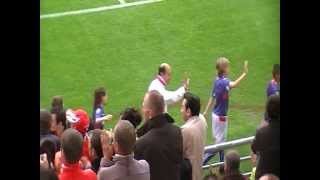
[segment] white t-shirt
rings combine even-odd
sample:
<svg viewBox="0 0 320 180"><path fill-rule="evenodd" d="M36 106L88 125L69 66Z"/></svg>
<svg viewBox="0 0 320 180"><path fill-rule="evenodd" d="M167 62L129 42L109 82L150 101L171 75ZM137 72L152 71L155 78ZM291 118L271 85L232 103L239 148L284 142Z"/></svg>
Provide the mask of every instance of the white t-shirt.
<svg viewBox="0 0 320 180"><path fill-rule="evenodd" d="M167 112L167 105L173 104L177 102L182 99L185 92L185 88L183 86L179 88L175 91L169 91L165 89L166 85L164 82L165 82L161 76L157 76L151 83L149 86L148 91L149 92L153 90L157 90L164 98L165 104L165 112Z"/></svg>

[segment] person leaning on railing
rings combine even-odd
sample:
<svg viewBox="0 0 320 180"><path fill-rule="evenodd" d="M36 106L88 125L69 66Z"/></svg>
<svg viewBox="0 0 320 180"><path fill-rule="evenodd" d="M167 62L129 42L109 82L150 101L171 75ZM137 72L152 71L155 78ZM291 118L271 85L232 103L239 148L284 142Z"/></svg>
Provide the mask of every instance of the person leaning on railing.
<svg viewBox="0 0 320 180"><path fill-rule="evenodd" d="M273 95L268 98L266 110L269 121L268 125L262 127L258 129L256 133L255 138L251 146L253 153L257 154L257 162L256 175L255 179L258 180L263 174L270 173L274 174L280 178L280 95Z"/></svg>

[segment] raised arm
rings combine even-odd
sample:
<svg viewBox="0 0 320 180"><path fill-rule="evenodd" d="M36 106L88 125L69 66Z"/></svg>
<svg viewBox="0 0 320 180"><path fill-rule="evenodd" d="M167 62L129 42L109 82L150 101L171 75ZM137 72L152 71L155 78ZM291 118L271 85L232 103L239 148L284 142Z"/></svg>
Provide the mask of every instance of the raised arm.
<svg viewBox="0 0 320 180"><path fill-rule="evenodd" d="M243 72L237 80L233 81L231 81L229 85L231 89L232 88L237 87L241 81L246 75L248 72L248 61L245 61L244 64L244 68Z"/></svg>
<svg viewBox="0 0 320 180"><path fill-rule="evenodd" d="M189 82L190 80L191 79L187 78L183 80L183 85L175 91L169 91L163 88L160 93L164 96L165 103L169 105L177 102L183 98L184 93L188 90L189 86Z"/></svg>

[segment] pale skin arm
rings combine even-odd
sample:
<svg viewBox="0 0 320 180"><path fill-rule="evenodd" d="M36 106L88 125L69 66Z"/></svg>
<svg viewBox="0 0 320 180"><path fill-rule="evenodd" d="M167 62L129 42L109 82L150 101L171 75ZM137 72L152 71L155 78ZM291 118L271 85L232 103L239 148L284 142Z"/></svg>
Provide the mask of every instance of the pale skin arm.
<svg viewBox="0 0 320 180"><path fill-rule="evenodd" d="M103 116L105 117L96 118L96 122L105 121L107 121L112 119L112 115L108 114L110 115Z"/></svg>
<svg viewBox="0 0 320 180"><path fill-rule="evenodd" d="M204 112L203 111L203 116L206 116L209 109L211 109L212 105L213 105L214 101L212 97L210 97Z"/></svg>
<svg viewBox="0 0 320 180"><path fill-rule="evenodd" d="M238 86L240 83L243 78L244 80L244 78L248 72L248 61L245 61L244 64L244 68L243 72L237 80L233 81L231 81L229 85L231 87L229 88L234 88Z"/></svg>

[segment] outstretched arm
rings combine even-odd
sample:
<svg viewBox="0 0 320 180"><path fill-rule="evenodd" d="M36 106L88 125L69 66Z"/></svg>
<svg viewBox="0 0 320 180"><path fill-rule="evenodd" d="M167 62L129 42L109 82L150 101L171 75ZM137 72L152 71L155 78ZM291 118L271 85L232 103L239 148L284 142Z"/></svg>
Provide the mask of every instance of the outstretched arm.
<svg viewBox="0 0 320 180"><path fill-rule="evenodd" d="M186 91L188 91L189 87L189 85L190 79L186 77L183 81L183 85L175 91L169 91L165 89L162 89L162 92L159 93L163 94L166 104L171 105L176 103L182 99Z"/></svg>
<svg viewBox="0 0 320 180"><path fill-rule="evenodd" d="M232 88L237 87L241 81L246 75L248 72L248 61L245 61L244 64L244 68L243 72L237 80L233 81L231 81L229 85L231 89Z"/></svg>

